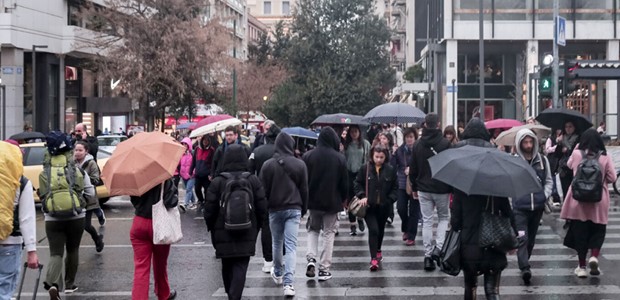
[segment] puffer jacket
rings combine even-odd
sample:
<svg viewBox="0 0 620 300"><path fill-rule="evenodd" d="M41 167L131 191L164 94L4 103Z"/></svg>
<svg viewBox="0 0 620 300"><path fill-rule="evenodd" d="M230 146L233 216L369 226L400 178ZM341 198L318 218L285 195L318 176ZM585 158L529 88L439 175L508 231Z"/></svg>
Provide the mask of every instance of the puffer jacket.
<svg viewBox="0 0 620 300"><path fill-rule="evenodd" d="M180 176L185 180L189 180L194 175L190 173L190 171L193 161L192 150L192 146L191 139L187 138L182 139L182 144L186 145L188 148L184 154L181 158L180 163Z"/></svg>
<svg viewBox="0 0 620 300"><path fill-rule="evenodd" d="M539 192L526 195L513 199L513 208L521 210L535 211L544 209L545 201L551 196L553 184L550 165L548 160L546 157L539 153L539 144L536 136L530 129L522 129L517 134L515 138L516 151L518 155L529 163L535 171L543 189ZM534 155L531 161L528 161L525 157L521 145L522 141L527 137L530 137L534 139L533 151Z"/></svg>

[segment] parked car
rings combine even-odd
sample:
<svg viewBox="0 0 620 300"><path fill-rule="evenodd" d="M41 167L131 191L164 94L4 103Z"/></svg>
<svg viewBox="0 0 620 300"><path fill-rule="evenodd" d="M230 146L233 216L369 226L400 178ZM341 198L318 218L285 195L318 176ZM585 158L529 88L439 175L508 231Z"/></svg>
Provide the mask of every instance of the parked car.
<svg viewBox="0 0 620 300"><path fill-rule="evenodd" d="M36 192L39 187L39 176L43 169L43 163L46 151L45 143L29 143L19 145L24 151L23 159L24 169L24 175L32 182L35 193L35 202L41 202ZM97 195L101 204L106 203L109 199L109 193L106 187L103 185L96 187ZM104 166L111 154L110 152L100 149L97 155L97 162L101 170Z"/></svg>
<svg viewBox="0 0 620 300"><path fill-rule="evenodd" d="M97 137L99 148L101 150L108 151L106 152L113 153L116 148L117 145L122 142L128 139L128 137L123 135L103 135Z"/></svg>

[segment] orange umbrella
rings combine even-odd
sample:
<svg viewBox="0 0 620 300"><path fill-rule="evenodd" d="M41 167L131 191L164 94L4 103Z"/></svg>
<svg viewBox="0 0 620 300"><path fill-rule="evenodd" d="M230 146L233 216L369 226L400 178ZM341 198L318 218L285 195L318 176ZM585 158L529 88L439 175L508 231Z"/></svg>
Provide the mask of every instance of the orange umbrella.
<svg viewBox="0 0 620 300"><path fill-rule="evenodd" d="M112 196L123 195L138 196L142 195L154 187L173 176L181 157L185 151L185 147L175 141L172 137L160 132L151 132L149 133L140 133L129 139L120 143L117 147L112 155L105 165L101 176L107 189Z"/></svg>

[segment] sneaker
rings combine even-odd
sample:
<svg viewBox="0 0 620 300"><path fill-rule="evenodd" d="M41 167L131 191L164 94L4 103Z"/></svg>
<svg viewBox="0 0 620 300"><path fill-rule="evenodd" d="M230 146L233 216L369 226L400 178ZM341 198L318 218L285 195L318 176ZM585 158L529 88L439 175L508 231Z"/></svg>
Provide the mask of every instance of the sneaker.
<svg viewBox="0 0 620 300"><path fill-rule="evenodd" d="M65 294L70 294L76 292L78 289L79 288L75 285L73 285L73 286L69 288L65 288Z"/></svg>
<svg viewBox="0 0 620 300"><path fill-rule="evenodd" d="M379 261L376 259L372 259L370 263L370 271L377 271L379 267Z"/></svg>
<svg viewBox="0 0 620 300"><path fill-rule="evenodd" d="M386 223L391 226L393 222L393 218L394 218L393 216L389 216Z"/></svg>
<svg viewBox="0 0 620 300"><path fill-rule="evenodd" d="M406 240L405 245L408 246L414 246L415 244L415 240L408 240L410 239Z"/></svg>
<svg viewBox="0 0 620 300"><path fill-rule="evenodd" d="M177 291L175 289L171 289L169 295L168 300L172 300L176 299L177 295Z"/></svg>
<svg viewBox="0 0 620 300"><path fill-rule="evenodd" d="M51 287L50 287L48 291L50 298L50 300L61 300L60 295L59 297L59 292L57 288L58 287L53 286Z"/></svg>
<svg viewBox="0 0 620 300"><path fill-rule="evenodd" d="M574 272L577 277L580 278L587 278L587 274L588 274L585 267L582 267L584 268L578 266L575 270Z"/></svg>
<svg viewBox="0 0 620 300"><path fill-rule="evenodd" d="M283 276L276 276L275 272L275 268L272 268L270 271L271 276L273 280L276 285L282 285L283 281Z"/></svg>
<svg viewBox="0 0 620 300"><path fill-rule="evenodd" d="M532 274L530 268L526 268L521 271L521 276L523 280L525 285L530 285L531 281Z"/></svg>
<svg viewBox="0 0 620 300"><path fill-rule="evenodd" d="M357 219L360 232L364 232L365 230L365 224L364 219L360 218Z"/></svg>
<svg viewBox="0 0 620 300"><path fill-rule="evenodd" d="M339 236L339 232L338 229L335 233L335 236Z"/></svg>
<svg viewBox="0 0 620 300"><path fill-rule="evenodd" d="M96 250L96 252L101 253L104 248L104 244L105 246L103 239L103 235L101 234L99 234L99 238L96 242L95 240Z"/></svg>
<svg viewBox="0 0 620 300"><path fill-rule="evenodd" d="M357 236L356 227L355 225L351 225L350 237L351 236Z"/></svg>
<svg viewBox="0 0 620 300"><path fill-rule="evenodd" d="M591 257L589 260L588 264L590 269L590 275L592 275L596 276L600 275L599 261L598 261L597 257Z"/></svg>
<svg viewBox="0 0 620 300"><path fill-rule="evenodd" d="M382 262L383 260L382 252L380 249L377 253L376 258L379 262Z"/></svg>
<svg viewBox="0 0 620 300"><path fill-rule="evenodd" d="M186 208L184 204L180 204L178 205L180 212L184 213L186 212Z"/></svg>
<svg viewBox="0 0 620 300"><path fill-rule="evenodd" d="M264 261L264 264L262 268L262 272L266 273L270 273L272 268L273 268L273 261Z"/></svg>
<svg viewBox="0 0 620 300"><path fill-rule="evenodd" d="M332 278L332 274L330 272L324 271L319 271L318 280L320 281L324 281L328 280Z"/></svg>
<svg viewBox="0 0 620 300"><path fill-rule="evenodd" d="M295 290L293 286L291 285L287 285L283 287L284 296L289 297L294 297L295 295Z"/></svg>
<svg viewBox="0 0 620 300"><path fill-rule="evenodd" d="M407 233L403 233L402 235L402 239L403 241L407 241L408 239L408 234Z"/></svg>
<svg viewBox="0 0 620 300"><path fill-rule="evenodd" d="M308 260L307 268L306 272L306 276L310 278L314 278L316 274L315 275L315 270L316 260L312 258Z"/></svg>
<svg viewBox="0 0 620 300"><path fill-rule="evenodd" d="M103 210L101 210L102 217L99 220L100 227L101 226L105 226L107 220L105 216L105 214Z"/></svg>

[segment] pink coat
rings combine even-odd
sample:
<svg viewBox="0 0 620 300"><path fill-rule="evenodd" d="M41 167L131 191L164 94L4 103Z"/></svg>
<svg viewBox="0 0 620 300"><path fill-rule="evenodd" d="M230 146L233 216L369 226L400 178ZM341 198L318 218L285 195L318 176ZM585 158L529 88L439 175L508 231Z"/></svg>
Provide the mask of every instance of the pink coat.
<svg viewBox="0 0 620 300"><path fill-rule="evenodd" d="M585 203L575 200L572 196L572 189L569 189L563 205L560 217L563 219L586 221L591 221L597 224L608 224L608 215L610 204L610 198L608 184L612 183L616 181L616 175L614 166L611 157L609 155L601 155L599 158L599 162L601 166L604 181L602 198L600 202L594 203ZM581 151L576 149L572 154L568 161L567 165L576 173L578 166L582 159Z"/></svg>
<svg viewBox="0 0 620 300"><path fill-rule="evenodd" d="M182 143L188 147L188 150L185 152L180 161L180 176L185 180L189 180L194 175L189 173L192 163L193 158L192 155L192 147L191 140L188 138L184 138L186 139L183 139Z"/></svg>

